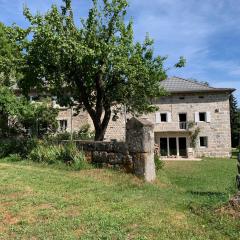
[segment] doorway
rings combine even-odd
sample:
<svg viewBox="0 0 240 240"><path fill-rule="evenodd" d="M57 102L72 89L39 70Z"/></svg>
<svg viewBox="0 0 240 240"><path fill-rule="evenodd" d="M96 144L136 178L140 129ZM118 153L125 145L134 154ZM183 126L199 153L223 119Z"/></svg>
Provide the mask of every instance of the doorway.
<svg viewBox="0 0 240 240"><path fill-rule="evenodd" d="M187 138L185 137L162 137L164 138L160 138L160 155L163 156L176 156L187 157Z"/></svg>
<svg viewBox="0 0 240 240"><path fill-rule="evenodd" d="M168 156L168 139L166 138L160 138L160 155L163 156Z"/></svg>
<svg viewBox="0 0 240 240"><path fill-rule="evenodd" d="M177 154L177 139L175 138L169 138L169 155L172 156L176 156Z"/></svg>
<svg viewBox="0 0 240 240"><path fill-rule="evenodd" d="M185 137L180 137L178 138L179 144L178 143L179 147L179 156L186 157L187 157L187 141Z"/></svg>

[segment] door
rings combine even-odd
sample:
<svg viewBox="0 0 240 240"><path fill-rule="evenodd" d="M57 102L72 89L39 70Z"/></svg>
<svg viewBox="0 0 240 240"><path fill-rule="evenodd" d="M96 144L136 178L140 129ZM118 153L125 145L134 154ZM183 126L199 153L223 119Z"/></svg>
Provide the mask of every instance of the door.
<svg viewBox="0 0 240 240"><path fill-rule="evenodd" d="M178 138L179 142L179 155L183 157L187 157L187 142L186 137L180 137Z"/></svg>
<svg viewBox="0 0 240 240"><path fill-rule="evenodd" d="M168 147L167 138L160 138L160 155L163 156L167 156L168 154Z"/></svg>
<svg viewBox="0 0 240 240"><path fill-rule="evenodd" d="M176 156L177 154L177 139L175 138L169 138L169 155L172 156Z"/></svg>

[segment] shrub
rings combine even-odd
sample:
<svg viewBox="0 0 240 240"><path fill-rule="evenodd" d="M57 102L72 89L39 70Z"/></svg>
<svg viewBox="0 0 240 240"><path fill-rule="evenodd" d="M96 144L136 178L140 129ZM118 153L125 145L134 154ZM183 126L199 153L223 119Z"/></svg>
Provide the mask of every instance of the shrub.
<svg viewBox="0 0 240 240"><path fill-rule="evenodd" d="M86 124L82 126L78 132L73 132L72 137L73 140L90 140L94 139L94 132L90 130L90 125L88 124ZM48 136L44 139L51 142L53 142L58 143L65 140L71 140L71 134L68 132L62 132L54 135Z"/></svg>
<svg viewBox="0 0 240 240"><path fill-rule="evenodd" d="M73 163L72 165L73 169L78 170L85 169L89 169L90 167L90 165L86 160L85 156L83 152L79 152L78 155L74 156Z"/></svg>
<svg viewBox="0 0 240 240"><path fill-rule="evenodd" d="M32 150L28 157L31 160L36 162L40 162L49 164L60 163L60 162L64 163L68 165L74 169L77 170L89 168L90 165L88 164L86 160L83 152L79 151L75 144L71 143L69 143L65 145L50 145L46 142L42 142L44 143L39 144L36 148Z"/></svg>
<svg viewBox="0 0 240 240"><path fill-rule="evenodd" d="M8 156L11 154L18 154L23 158L27 157L27 155L31 152L33 148L35 148L37 144L37 140L32 138L25 138L21 137L23 138L15 138L1 139L0 142L0 158L3 158Z"/></svg>
<svg viewBox="0 0 240 240"><path fill-rule="evenodd" d="M163 168L165 164L163 160L162 161L158 155L155 155L154 158L155 165L156 169L156 171L158 171Z"/></svg>
<svg viewBox="0 0 240 240"><path fill-rule="evenodd" d="M51 164L55 163L59 161L60 151L59 146L50 145L48 146L44 144L40 144L35 148L34 148L28 156L28 157L31 161L40 162L44 162L50 164Z"/></svg>
<svg viewBox="0 0 240 240"><path fill-rule="evenodd" d="M22 161L23 160L19 154L10 154L9 156L5 158L5 160L11 162L15 162Z"/></svg>

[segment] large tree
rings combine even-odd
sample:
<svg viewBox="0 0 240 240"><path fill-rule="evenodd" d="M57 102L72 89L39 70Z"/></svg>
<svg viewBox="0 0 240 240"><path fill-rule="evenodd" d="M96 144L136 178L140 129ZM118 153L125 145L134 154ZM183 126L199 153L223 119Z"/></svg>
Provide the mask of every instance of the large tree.
<svg viewBox="0 0 240 240"><path fill-rule="evenodd" d="M30 23L30 28L26 31L31 37L27 45L24 38L23 50L26 62L25 77L20 86L25 90L32 87L46 88L58 97L59 101L65 104L73 100L78 102L78 109L86 110L92 119L95 129L95 140L103 140L110 119L113 113L116 118L120 110L119 106L126 106L128 112L135 114L141 114L153 111L157 108L151 103L153 98L161 96L164 92L160 87L159 82L166 78L166 71L163 65L166 58L153 55L153 41L147 36L142 44L134 41L132 19L128 23L125 18L128 5L127 0L92 0L92 6L86 19L81 19L80 26L75 23L70 0L63 0L63 5L60 10L55 4L45 15L32 15L28 8L24 9L24 14ZM179 62L175 66L181 68L184 64L184 59L180 58Z"/></svg>
<svg viewBox="0 0 240 240"><path fill-rule="evenodd" d="M232 146L233 147L235 147L240 146L240 110L238 108L237 100L233 94L231 94L230 99L230 110L231 128Z"/></svg>

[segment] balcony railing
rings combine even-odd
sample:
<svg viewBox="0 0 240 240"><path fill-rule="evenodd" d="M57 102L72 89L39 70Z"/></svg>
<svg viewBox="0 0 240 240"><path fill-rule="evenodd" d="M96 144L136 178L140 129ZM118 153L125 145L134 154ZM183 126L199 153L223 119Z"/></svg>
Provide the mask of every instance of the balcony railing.
<svg viewBox="0 0 240 240"><path fill-rule="evenodd" d="M188 123L189 122L162 122L158 124L154 124L156 125L154 126L156 133L157 131L161 132L165 132L170 131L174 132L179 131L185 131L189 130Z"/></svg>
<svg viewBox="0 0 240 240"><path fill-rule="evenodd" d="M182 129L187 129L188 126L186 125L188 125L187 122L179 122L179 128Z"/></svg>

